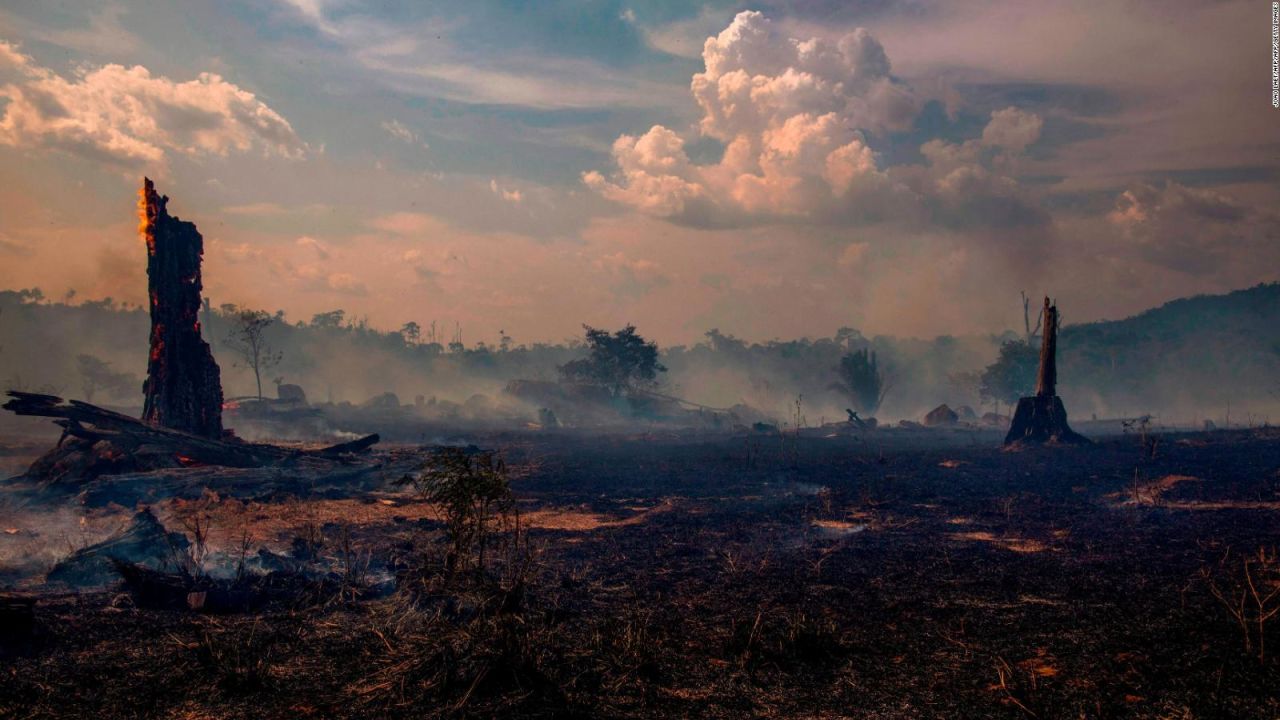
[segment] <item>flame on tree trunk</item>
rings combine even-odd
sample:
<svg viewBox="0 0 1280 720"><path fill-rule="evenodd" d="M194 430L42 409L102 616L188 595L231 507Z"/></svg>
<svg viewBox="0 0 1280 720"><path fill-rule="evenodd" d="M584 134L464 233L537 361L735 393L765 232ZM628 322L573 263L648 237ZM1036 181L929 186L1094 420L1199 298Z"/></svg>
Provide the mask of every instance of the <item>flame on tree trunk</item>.
<svg viewBox="0 0 1280 720"><path fill-rule="evenodd" d="M139 200L140 228L147 245L151 327L148 372L144 387L145 397L143 419L150 424L214 439L222 437L220 372L207 343L202 339L199 314L201 308L203 240L195 225L170 216L165 208L169 197L157 194L151 180L145 177Z"/></svg>
<svg viewBox="0 0 1280 720"><path fill-rule="evenodd" d="M1058 443L1088 443L1087 439L1076 433L1069 427L1065 408L1061 400L1056 394L1056 346L1059 318L1056 306L1046 297L1044 303L1042 322L1043 331L1035 396L1021 398L1004 442L1005 446L1031 444Z"/></svg>

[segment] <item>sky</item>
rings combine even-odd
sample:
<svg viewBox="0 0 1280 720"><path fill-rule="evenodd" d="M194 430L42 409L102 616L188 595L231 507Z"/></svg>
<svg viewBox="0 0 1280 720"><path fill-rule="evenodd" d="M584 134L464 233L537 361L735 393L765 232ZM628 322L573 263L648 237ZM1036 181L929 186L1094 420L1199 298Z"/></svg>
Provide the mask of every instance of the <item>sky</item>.
<svg viewBox="0 0 1280 720"><path fill-rule="evenodd" d="M143 301L146 264L134 210L142 175L153 177L173 213L197 224L205 239L205 289L212 301L285 312L292 322L338 308L388 330L410 321L462 329L464 341L554 342L580 335L582 323L608 328L630 323L663 345L696 342L711 328L753 340L829 336L842 326L876 334L925 337L999 332L1021 326L1020 292L1055 297L1067 323L1126 316L1177 297L1227 291L1280 278L1280 111L1270 107L1270 6L1260 2L1165 0L1100 1L782 0L751 3L608 0L498 1L228 0L217 2L7 0L0 8L0 289L40 287L49 299Z"/></svg>

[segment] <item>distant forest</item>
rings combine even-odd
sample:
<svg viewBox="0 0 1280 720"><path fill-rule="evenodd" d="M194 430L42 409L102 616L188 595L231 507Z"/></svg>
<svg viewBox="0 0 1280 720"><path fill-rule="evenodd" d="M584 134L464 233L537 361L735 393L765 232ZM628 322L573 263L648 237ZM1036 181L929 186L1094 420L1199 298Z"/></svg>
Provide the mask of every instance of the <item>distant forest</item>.
<svg viewBox="0 0 1280 720"><path fill-rule="evenodd" d="M1124 320L1064 325L1060 338L1060 392L1074 417L1156 414L1167 422L1197 422L1205 418L1221 419L1230 407L1233 422L1280 420L1280 284L1267 284L1222 295L1180 299ZM1002 347L1029 341L1023 329L990 336L939 337L928 340L863 335L855 329L841 328L832 337L751 343L713 329L697 345L661 347L662 391L717 408L744 402L778 418L791 417L798 398L807 424L842 419L849 402L836 387L843 358L867 349L873 353L884 382L884 400L877 414L884 419L916 418L941 403L1007 413L1008 398L982 397L982 372L1000 356ZM475 394L498 395L512 379L556 380L560 366L585 355L582 343L526 343L504 334L493 343L463 344L452 328L441 331L411 323L398 330L382 330L336 309L299 322L275 312L261 334L277 362L261 370L265 394L274 395L274 380L301 385L312 402L360 402L392 391L406 404L418 396L463 402ZM39 391L128 408L141 403L141 378L146 366L148 318L144 308L102 301L51 301L35 290L0 291L0 386ZM236 350L236 326L243 308L207 305L202 328L223 370L223 382L228 398L256 393L254 374ZM1011 370L1021 383L1028 371L1024 362Z"/></svg>

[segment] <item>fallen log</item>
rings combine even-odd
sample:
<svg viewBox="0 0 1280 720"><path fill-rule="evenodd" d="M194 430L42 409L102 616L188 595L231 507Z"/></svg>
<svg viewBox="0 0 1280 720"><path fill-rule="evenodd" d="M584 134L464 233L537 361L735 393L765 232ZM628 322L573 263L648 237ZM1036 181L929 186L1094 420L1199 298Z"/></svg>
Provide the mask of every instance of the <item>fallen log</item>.
<svg viewBox="0 0 1280 720"><path fill-rule="evenodd" d="M314 454L323 457L340 457L344 455L355 454L364 452L380 441L380 436L376 433L351 441L337 444L311 452Z"/></svg>
<svg viewBox="0 0 1280 720"><path fill-rule="evenodd" d="M713 407L668 394L650 390L638 390L635 394L674 402L692 407L696 409L715 413L728 414L733 412L733 408L725 408Z"/></svg>
<svg viewBox="0 0 1280 720"><path fill-rule="evenodd" d="M363 497L384 487L390 478L398 478L420 469L422 462L392 461L380 457L378 462L335 466L332 462L317 460L285 466L267 466L259 468L232 468L208 466L114 473L74 483L64 483L66 490L74 491L80 504L90 508L103 507L113 503L125 507L156 503L173 498L197 501L208 492L245 501L267 502L287 497L348 498Z"/></svg>
<svg viewBox="0 0 1280 720"><path fill-rule="evenodd" d="M11 399L2 407L18 415L55 418L55 423L63 428L63 437L51 453L37 461L33 468L49 467L63 460L68 452L96 452L110 459L129 458L135 461L144 457L150 461L132 464L138 469L207 465L240 468L254 468L310 458L337 462L368 450L381 439L377 434L319 449L289 448L266 444L245 442L231 436L216 440L185 432L152 425L132 417L76 400L66 401L57 396L9 391ZM67 443L69 437L79 442Z"/></svg>

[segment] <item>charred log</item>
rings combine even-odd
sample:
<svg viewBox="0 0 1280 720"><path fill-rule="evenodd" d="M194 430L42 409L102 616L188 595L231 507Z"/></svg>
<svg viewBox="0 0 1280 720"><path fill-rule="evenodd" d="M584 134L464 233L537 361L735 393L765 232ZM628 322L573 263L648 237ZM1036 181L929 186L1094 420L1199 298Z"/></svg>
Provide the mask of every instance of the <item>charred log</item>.
<svg viewBox="0 0 1280 720"><path fill-rule="evenodd" d="M217 439L222 435L221 411L223 398L219 370L208 344L202 339L199 313L202 303L201 265L203 252L203 240L195 225L169 215L166 208L168 197L157 193L151 180L145 177L139 200L140 229L147 244L150 315L151 319L150 350L145 392L143 419L153 425L180 431L206 438Z"/></svg>
<svg viewBox="0 0 1280 720"><path fill-rule="evenodd" d="M373 434L351 441L334 445L315 451L314 454L324 457L339 457L350 454L361 453L369 449L375 444L379 442L380 438L378 434Z"/></svg>
<svg viewBox="0 0 1280 720"><path fill-rule="evenodd" d="M1041 321L1043 332L1035 395L1020 399L1004 444L1008 447L1032 444L1074 444L1089 443L1087 439L1072 430L1069 426L1064 404L1056 394L1056 343L1059 321L1058 310L1046 296Z"/></svg>
<svg viewBox="0 0 1280 720"><path fill-rule="evenodd" d="M99 475L198 465L251 468L278 464L297 459L340 460L366 451L380 440L377 434L312 451L236 440L214 440L191 433L155 426L129 416L75 400L67 402L56 396L9 391L11 399L2 407L18 415L54 418L64 432L63 439L55 449L35 462L27 477L47 482L63 479L91 478Z"/></svg>
<svg viewBox="0 0 1280 720"><path fill-rule="evenodd" d="M186 536L179 532L169 532L148 507L135 514L128 528L101 542L81 548L57 563L46 576L46 580L74 587L83 587L108 584L117 578L115 562L136 563L159 569L179 569L190 545Z"/></svg>

